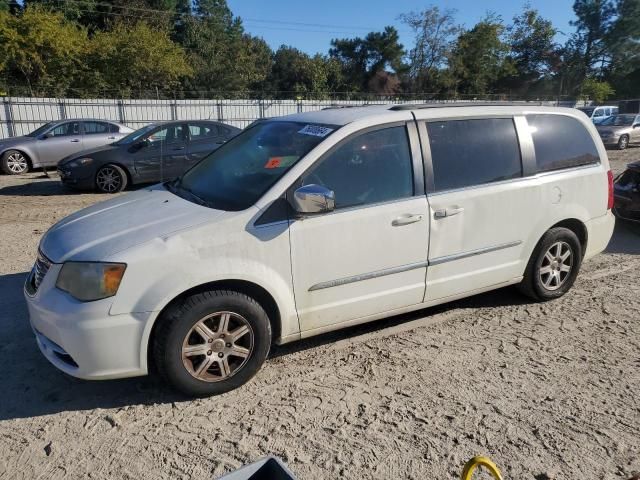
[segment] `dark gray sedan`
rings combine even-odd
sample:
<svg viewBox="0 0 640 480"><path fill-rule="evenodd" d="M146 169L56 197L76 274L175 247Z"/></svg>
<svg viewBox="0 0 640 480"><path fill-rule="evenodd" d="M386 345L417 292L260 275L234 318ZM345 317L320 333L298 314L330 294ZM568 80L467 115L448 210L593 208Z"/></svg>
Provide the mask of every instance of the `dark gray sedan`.
<svg viewBox="0 0 640 480"><path fill-rule="evenodd" d="M132 132L131 128L111 121L95 119L66 119L47 123L25 136L15 137L0 140L0 166L6 174L22 174L33 168L46 167L55 167L62 158L85 149L92 148L111 143Z"/></svg>
<svg viewBox="0 0 640 480"><path fill-rule="evenodd" d="M150 124L109 145L81 152L63 159L58 165L58 172L63 183L76 189L95 189L107 193L114 193L125 189L127 185L165 181L175 178L194 165L225 142L240 132L238 128L219 122L205 120L164 122Z"/></svg>

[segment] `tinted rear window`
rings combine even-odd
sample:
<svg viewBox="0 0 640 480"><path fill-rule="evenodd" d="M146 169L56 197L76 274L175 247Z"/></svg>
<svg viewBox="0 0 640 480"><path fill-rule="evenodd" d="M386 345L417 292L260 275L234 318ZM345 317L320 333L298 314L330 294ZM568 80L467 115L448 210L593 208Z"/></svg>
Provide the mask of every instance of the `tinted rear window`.
<svg viewBox="0 0 640 480"><path fill-rule="evenodd" d="M520 177L523 173L519 145L513 119L489 119L441 121L427 123L433 165L435 190L440 191L490 183Z"/></svg>
<svg viewBox="0 0 640 480"><path fill-rule="evenodd" d="M578 120L568 116L539 114L526 116L532 135L535 149L537 170L542 172L599 163L599 155L595 144L589 132Z"/></svg>

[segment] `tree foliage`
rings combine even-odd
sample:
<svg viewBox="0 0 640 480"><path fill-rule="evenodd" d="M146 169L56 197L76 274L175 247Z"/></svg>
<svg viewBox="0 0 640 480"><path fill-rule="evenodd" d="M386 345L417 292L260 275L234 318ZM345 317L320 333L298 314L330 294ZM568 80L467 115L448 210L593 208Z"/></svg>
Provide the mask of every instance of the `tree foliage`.
<svg viewBox="0 0 640 480"><path fill-rule="evenodd" d="M554 25L528 4L508 24L492 13L465 30L457 24L455 10L433 6L399 16L399 20L412 30L415 42L406 50L399 40L398 31L392 26L360 36L332 39L329 52L312 55L285 44L273 52L263 39L247 33L240 18L234 15L225 0L0 0L0 90L15 94L91 96L95 95L222 96L267 95L277 98L325 98L333 91L348 96L376 94L392 97L405 93L443 98L505 97L538 98L545 97L602 99L613 96L640 97L640 0L573 0L574 29L563 44Z"/></svg>

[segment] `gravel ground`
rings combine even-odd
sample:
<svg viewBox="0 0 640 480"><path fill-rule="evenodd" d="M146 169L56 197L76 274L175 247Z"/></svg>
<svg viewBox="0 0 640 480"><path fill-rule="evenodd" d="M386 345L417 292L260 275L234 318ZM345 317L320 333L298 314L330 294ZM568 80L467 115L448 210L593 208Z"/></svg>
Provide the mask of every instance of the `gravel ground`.
<svg viewBox="0 0 640 480"><path fill-rule="evenodd" d="M267 454L281 456L300 479L375 478L457 479L465 461L475 454L489 455L501 468L506 479L627 479L640 469L640 401L640 227L618 224L607 252L586 263L573 290L560 300L543 304L530 303L511 288L277 348L253 381L236 391L215 398L188 401L170 392L151 377L107 382L83 382L60 373L41 356L30 331L21 288L43 232L58 219L105 196L64 192L57 181L38 172L18 177L0 176L0 363L3 367L0 407L0 478L211 479ZM610 154L613 168L618 173L628 161L640 159L640 147Z"/></svg>

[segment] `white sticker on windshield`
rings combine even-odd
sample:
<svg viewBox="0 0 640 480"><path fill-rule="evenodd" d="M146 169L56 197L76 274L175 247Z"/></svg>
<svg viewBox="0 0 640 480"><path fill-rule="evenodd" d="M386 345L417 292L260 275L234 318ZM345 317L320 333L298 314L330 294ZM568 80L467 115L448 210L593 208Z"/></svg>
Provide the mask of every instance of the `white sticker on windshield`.
<svg viewBox="0 0 640 480"><path fill-rule="evenodd" d="M306 125L305 127L298 131L298 133L307 135L311 135L320 137L324 137L333 131L333 129L321 126L311 125Z"/></svg>

